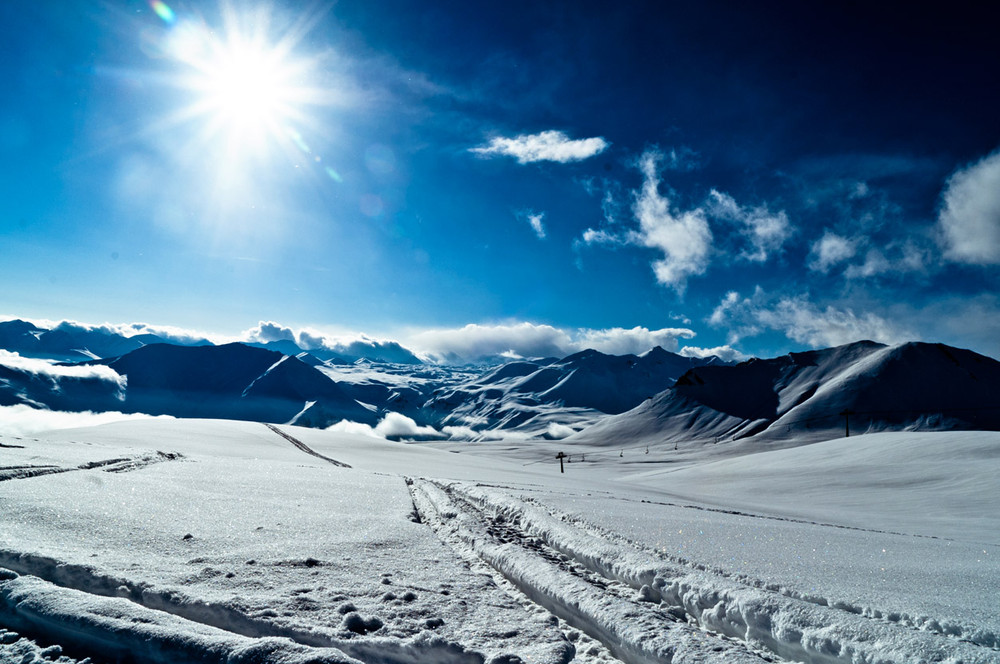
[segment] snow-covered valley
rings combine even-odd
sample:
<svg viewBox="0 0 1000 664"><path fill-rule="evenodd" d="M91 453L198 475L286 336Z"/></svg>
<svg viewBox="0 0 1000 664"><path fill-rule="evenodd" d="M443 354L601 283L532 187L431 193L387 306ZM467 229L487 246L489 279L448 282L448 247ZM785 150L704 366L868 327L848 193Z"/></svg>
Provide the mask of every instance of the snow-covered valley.
<svg viewBox="0 0 1000 664"><path fill-rule="evenodd" d="M1000 656L999 479L1000 434L989 432L881 433L720 459L716 444L688 451L682 463L665 451L637 446L571 460L560 474L554 452L569 449L567 441L409 444L349 433L231 421L158 419L117 423L0 440L0 568L0 659L172 662L755 662L996 662Z"/></svg>

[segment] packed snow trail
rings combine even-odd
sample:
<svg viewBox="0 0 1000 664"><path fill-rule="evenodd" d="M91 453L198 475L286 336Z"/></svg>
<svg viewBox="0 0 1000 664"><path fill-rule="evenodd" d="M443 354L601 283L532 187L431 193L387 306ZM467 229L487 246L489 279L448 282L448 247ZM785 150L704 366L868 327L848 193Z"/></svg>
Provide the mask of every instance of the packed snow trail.
<svg viewBox="0 0 1000 664"><path fill-rule="evenodd" d="M755 652L743 644L704 631L687 623L683 616L661 609L658 605L635 598L632 591L625 596L622 586L598 577L547 553L539 540L517 530L517 523L486 515L457 493L427 481L417 480L412 485L413 497L423 519L449 543L470 549L534 601L601 642L617 657L630 664L681 664L688 662L727 664L758 664L775 659Z"/></svg>
<svg viewBox="0 0 1000 664"><path fill-rule="evenodd" d="M26 464L9 466L0 466L0 481L23 479L67 472L98 469L113 473L130 472L157 463L182 459L184 455L174 452L158 452L151 454L146 454L127 457L121 457L84 463L77 466L35 465Z"/></svg>
<svg viewBox="0 0 1000 664"><path fill-rule="evenodd" d="M289 442L298 449L307 454L326 461L331 464L339 467L348 468L352 467L348 464L344 463L323 455L317 452L303 443L303 442L281 430L277 426L267 423L263 425Z"/></svg>
<svg viewBox="0 0 1000 664"><path fill-rule="evenodd" d="M842 608L819 605L707 571L670 563L654 551L644 550L610 534L493 489L475 485L414 480L411 492L424 520L452 545L468 548L514 583L532 599L604 642L616 655L629 662L762 661L761 650L784 659L815 664L862 662L869 664L908 664L915 662L995 663L1000 657L995 649L857 614ZM746 643L752 651L698 630L694 627ZM612 590L615 584L632 589L630 598Z"/></svg>

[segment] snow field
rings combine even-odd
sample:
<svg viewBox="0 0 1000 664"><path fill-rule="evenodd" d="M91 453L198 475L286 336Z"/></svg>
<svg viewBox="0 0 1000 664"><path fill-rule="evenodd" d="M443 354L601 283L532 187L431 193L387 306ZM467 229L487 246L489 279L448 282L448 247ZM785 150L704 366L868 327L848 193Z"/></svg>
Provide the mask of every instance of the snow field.
<svg viewBox="0 0 1000 664"><path fill-rule="evenodd" d="M142 661L224 661L242 648L273 648L274 639L287 639L287 653L313 651L307 656L370 664L424 662L475 664L516 656L538 662L565 662L565 639L549 622L527 612L485 577L474 573L424 525L414 522L412 501L402 478L347 469L307 454L260 424L229 430L224 423L208 423L197 438L189 437L192 427L169 424L144 440L119 433L134 454L143 442L185 452L175 460L113 474L98 467L0 482L0 504L4 505L0 535L0 565L20 575L4 583L6 613L0 624L40 635L38 643L76 643L84 650L112 653L99 644L110 640ZM121 445L90 440L76 457L123 457ZM184 642L184 656L164 645L163 655L132 648L133 644L151 639L154 631L168 642ZM22 457L47 448L47 440L23 441ZM297 661L274 653L255 661ZM101 619L109 611L123 617L116 623ZM58 446L42 455L58 462ZM238 441L247 444L242 453L228 444ZM228 432L212 441L213 428ZM70 639L71 632L82 632L82 639Z"/></svg>
<svg viewBox="0 0 1000 664"><path fill-rule="evenodd" d="M924 661L996 662L997 650L972 643L958 641L943 634L915 630L899 624L872 619L841 608L820 605L703 570L669 564L652 551L643 551L611 533L572 523L565 516L512 497L496 489L454 483L446 487L489 518L511 525L525 537L541 539L545 544L604 577L625 583L638 591L640 599L663 606L670 615L681 616L710 631L745 641L785 659L814 663L838 662L897 663ZM456 512L454 500L443 514Z"/></svg>
<svg viewBox="0 0 1000 664"><path fill-rule="evenodd" d="M33 439L0 438L0 566L9 570L0 581L0 626L33 638L0 637L0 662L14 646L33 657L59 643L66 663L90 655L102 638L123 646L157 632L170 642L187 642L192 661L224 661L247 648L265 662L327 657L370 664L422 662L469 664L532 662L607 664L613 655L627 662L739 662L772 661L879 663L1000 661L997 542L996 433L876 434L718 461L718 445L688 450L681 464L665 451L617 450L557 469L555 450L580 451L561 441L449 444L463 454L441 452L442 444L415 445L299 427L205 420L154 420L48 433Z"/></svg>
<svg viewBox="0 0 1000 664"><path fill-rule="evenodd" d="M830 521L862 528L973 541L1000 546L1000 475L990 469L1000 468L1000 435L996 432L890 432L841 438L783 450L769 451L682 468L659 468L629 475L630 482L651 486L669 486L669 494L704 504L721 505L815 521Z"/></svg>

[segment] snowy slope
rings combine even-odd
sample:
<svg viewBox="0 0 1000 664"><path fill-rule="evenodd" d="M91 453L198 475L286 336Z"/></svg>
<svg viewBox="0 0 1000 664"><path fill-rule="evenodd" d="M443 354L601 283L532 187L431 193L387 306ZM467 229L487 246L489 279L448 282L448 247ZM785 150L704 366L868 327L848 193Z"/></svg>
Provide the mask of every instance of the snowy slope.
<svg viewBox="0 0 1000 664"><path fill-rule="evenodd" d="M851 430L857 432L914 427L929 429L969 428L994 430L1000 428L1000 362L975 353L938 344L910 343L889 347L869 342L860 342L834 348L793 354L768 360L753 359L735 366L706 366L689 371L672 387L627 413L606 419L574 437L577 441L615 446L682 441L712 442L750 437L767 440L806 436L830 438L848 426L842 413L849 409Z"/></svg>
<svg viewBox="0 0 1000 664"><path fill-rule="evenodd" d="M462 454L306 428L204 420L166 420L113 424L51 433L32 439L0 438L0 631L0 659L62 647L67 660L131 655L145 661L278 662L596 662L746 663L757 662L995 662L1000 651L1000 617L994 609L1000 573L995 482L1000 433L877 434L678 469L668 460L637 465L615 455L572 464L561 475L555 463L524 465L519 453L475 444ZM925 514L934 502L947 506L953 526Z"/></svg>

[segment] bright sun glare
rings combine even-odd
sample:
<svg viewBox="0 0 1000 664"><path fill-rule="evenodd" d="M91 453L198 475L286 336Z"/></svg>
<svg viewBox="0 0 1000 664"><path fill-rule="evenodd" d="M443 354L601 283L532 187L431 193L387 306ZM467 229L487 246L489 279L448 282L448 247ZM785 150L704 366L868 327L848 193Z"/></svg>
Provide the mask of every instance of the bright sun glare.
<svg viewBox="0 0 1000 664"><path fill-rule="evenodd" d="M224 29L220 32L210 29L203 20L192 19L172 21L166 44L168 55L187 66L187 73L180 79L181 87L194 93L194 101L180 112L182 119L201 119L204 124L202 138L224 137L229 157L239 158L253 152L262 153L275 144L289 145L288 137L297 134L293 126L305 120L303 107L314 100L315 93L305 84L310 62L292 57L291 50L299 34L292 30L275 43L268 36L269 16L262 11L238 16L231 10L224 13Z"/></svg>

